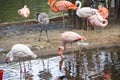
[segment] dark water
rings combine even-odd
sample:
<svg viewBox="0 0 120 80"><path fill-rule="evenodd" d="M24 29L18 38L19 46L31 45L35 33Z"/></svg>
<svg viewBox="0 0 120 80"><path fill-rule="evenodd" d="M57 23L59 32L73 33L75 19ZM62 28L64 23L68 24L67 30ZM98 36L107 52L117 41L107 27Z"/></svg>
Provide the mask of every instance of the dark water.
<svg viewBox="0 0 120 80"><path fill-rule="evenodd" d="M34 14L37 12L45 12L49 14L49 16L56 14L55 15L57 14L55 13L53 13L50 11L48 6L47 3L48 0L0 0L0 23L5 22L10 22L19 21L23 21L24 19L20 16L17 14L17 10L23 8L25 4L26 5L29 7L30 11L30 15L29 19L34 19Z"/></svg>
<svg viewBox="0 0 120 80"><path fill-rule="evenodd" d="M26 69L27 73L31 75L32 75L32 80L57 80L58 77L68 78L66 79L70 80L120 80L120 48L110 48L112 49L100 50L98 52L94 50L92 51L86 51L81 53L79 52L74 52L76 53L74 57L70 55L71 53L69 55L65 55L66 59L62 60L61 60L59 56L54 56L49 58L43 59L39 58L35 60L31 60L31 61L32 64L30 66L29 61L25 61ZM8 64L0 64L0 69L3 69L4 71L3 80L19 80L20 72L19 73L20 68L19 67L19 63L15 62L12 62ZM22 69L24 68L22 64ZM24 75L24 73L21 74ZM80 57L79 55L80 53ZM23 77L24 79L24 76Z"/></svg>

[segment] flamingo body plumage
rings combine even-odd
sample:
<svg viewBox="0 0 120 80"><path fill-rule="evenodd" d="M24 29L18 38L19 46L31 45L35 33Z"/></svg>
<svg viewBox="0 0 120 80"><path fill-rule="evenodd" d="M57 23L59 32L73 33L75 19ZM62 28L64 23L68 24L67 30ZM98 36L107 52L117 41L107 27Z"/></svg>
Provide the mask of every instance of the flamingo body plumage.
<svg viewBox="0 0 120 80"><path fill-rule="evenodd" d="M77 8L77 6L70 2L65 0L58 1L54 0L48 0L48 6L49 6L51 11L54 12L62 12L63 24L63 29L65 26L64 15L64 11L68 11L66 10L71 9L76 10Z"/></svg>
<svg viewBox="0 0 120 80"><path fill-rule="evenodd" d="M100 14L104 19L107 18L108 18L109 14L109 13L108 9L104 7L100 7L98 10Z"/></svg>
<svg viewBox="0 0 120 80"><path fill-rule="evenodd" d="M31 56L32 58L36 58L38 56L34 54L29 47L23 44L16 44L14 45L13 45L11 49L6 56L6 58L9 58L11 62L12 61L13 61L15 57L18 58L26 57Z"/></svg>
<svg viewBox="0 0 120 80"><path fill-rule="evenodd" d="M58 12L67 11L65 10L71 9L76 10L77 8L77 6L76 6L72 3L68 1L64 0L59 1L53 0L48 0L48 5L53 12Z"/></svg>
<svg viewBox="0 0 120 80"><path fill-rule="evenodd" d="M28 7L27 8L27 4L26 6L25 4L23 8L18 10L18 14L23 17L26 18L28 18L30 14L30 11Z"/></svg>
<svg viewBox="0 0 120 80"><path fill-rule="evenodd" d="M93 15L99 11L98 10L90 7L82 7L82 5L81 2L77 0L75 3L76 5L78 5L78 9L76 10L76 14L78 17L81 17L81 18L88 18L89 16ZM82 8L81 8L82 7Z"/></svg>
<svg viewBox="0 0 120 80"><path fill-rule="evenodd" d="M58 54L63 60L64 56L62 52L62 50L66 50L66 46L67 44L71 44L78 41L83 41L87 39L83 36L80 36L78 33L70 31L67 31L63 33L62 34L61 36L62 46L59 46L58 49Z"/></svg>
<svg viewBox="0 0 120 80"><path fill-rule="evenodd" d="M103 27L107 26L108 24L108 23L107 19L105 19L98 13L96 13L96 14L89 17L88 18L89 23L94 26Z"/></svg>

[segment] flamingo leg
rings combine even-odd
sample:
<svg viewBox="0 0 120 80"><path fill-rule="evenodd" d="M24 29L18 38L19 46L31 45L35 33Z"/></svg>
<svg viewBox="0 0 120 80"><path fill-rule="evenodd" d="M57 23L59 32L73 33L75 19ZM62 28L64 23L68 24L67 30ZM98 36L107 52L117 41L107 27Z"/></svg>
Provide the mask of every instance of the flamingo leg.
<svg viewBox="0 0 120 80"><path fill-rule="evenodd" d="M20 58L19 59L20 70L20 80L22 80L22 70Z"/></svg>
<svg viewBox="0 0 120 80"><path fill-rule="evenodd" d="M43 24L42 26L42 28L43 29L39 30L39 37L38 41L40 41L41 35L44 28Z"/></svg>
<svg viewBox="0 0 120 80"><path fill-rule="evenodd" d="M48 33L46 28L45 32L46 31L47 38L47 42L49 42Z"/></svg>
<svg viewBox="0 0 120 80"><path fill-rule="evenodd" d="M72 46L72 42L71 45L71 52L74 58L74 52Z"/></svg>
<svg viewBox="0 0 120 80"><path fill-rule="evenodd" d="M24 61L23 60L24 70L24 75L26 78L26 69Z"/></svg>
<svg viewBox="0 0 120 80"><path fill-rule="evenodd" d="M86 30L88 31L89 20L87 18L86 23L87 23L86 26Z"/></svg>
<svg viewBox="0 0 120 80"><path fill-rule="evenodd" d="M63 29L65 29L65 23L64 16L64 12L62 10L62 14L63 22Z"/></svg>
<svg viewBox="0 0 120 80"><path fill-rule="evenodd" d="M29 60L28 67L29 70L32 70L32 65L31 60Z"/></svg>
<svg viewBox="0 0 120 80"><path fill-rule="evenodd" d="M80 59L80 55L82 52L82 47L80 47L79 50L80 51L79 55L79 59Z"/></svg>

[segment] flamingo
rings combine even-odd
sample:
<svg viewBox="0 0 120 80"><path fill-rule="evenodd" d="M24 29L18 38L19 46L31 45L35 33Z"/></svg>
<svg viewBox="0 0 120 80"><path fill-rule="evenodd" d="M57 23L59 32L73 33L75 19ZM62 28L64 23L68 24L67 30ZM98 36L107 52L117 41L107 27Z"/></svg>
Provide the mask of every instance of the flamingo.
<svg viewBox="0 0 120 80"><path fill-rule="evenodd" d="M75 42L87 40L86 39L84 36L80 36L78 33L70 31L65 31L64 34L63 32L61 36L62 46L59 46L58 49L58 55L62 58L60 59L64 59L64 54L63 56L62 50L66 50L66 46L67 44L71 44Z"/></svg>
<svg viewBox="0 0 120 80"><path fill-rule="evenodd" d="M47 42L49 42L48 33L47 32L47 28L44 26L47 24L49 24L49 18L47 13L43 12L39 13L36 13L35 15L36 19L35 17L36 21L37 22L38 22L44 25L42 25L42 30L41 28L40 33L38 41L40 41L42 31L45 30L46 32L47 38Z"/></svg>
<svg viewBox="0 0 120 80"><path fill-rule="evenodd" d="M28 7L27 8L27 4L26 6L25 4L23 8L18 10L17 13L25 19L27 19L29 16L30 15L30 11ZM25 23L26 25L26 22ZM29 33L29 30L28 31Z"/></svg>
<svg viewBox="0 0 120 80"><path fill-rule="evenodd" d="M26 6L25 4L23 8L18 10L18 14L24 18L28 18L30 14L30 11L28 7L27 8L27 4Z"/></svg>
<svg viewBox="0 0 120 80"><path fill-rule="evenodd" d="M81 2L77 0L77 1L75 1L75 5L78 6L77 10L76 11L76 15L81 18L88 18L90 16L95 14L98 13L98 10L90 7L82 7L82 5ZM88 30L88 26L86 26L87 30ZM82 8L81 7L82 7Z"/></svg>
<svg viewBox="0 0 120 80"><path fill-rule="evenodd" d="M77 8L77 6L70 2L65 0L58 1L54 0L48 0L48 6L49 6L51 11L56 12L62 12L63 22L63 29L65 27L64 16L64 11L68 11L66 10L71 9L76 10Z"/></svg>
<svg viewBox="0 0 120 80"><path fill-rule="evenodd" d="M108 25L108 23L107 19L105 19L98 13L96 13L96 14L89 17L88 18L89 23L90 23L94 26L102 27L102 28Z"/></svg>
<svg viewBox="0 0 120 80"><path fill-rule="evenodd" d="M22 72L21 61L20 63L21 58L31 56L29 57L36 58L37 56L37 55L33 53L29 47L23 44L17 44L13 45L11 49L6 56L5 62L8 63L9 59L11 61L13 61L15 57L18 58L19 58L20 72L20 80L22 80L21 76ZM24 73L26 73L25 64L23 61L24 67Z"/></svg>
<svg viewBox="0 0 120 80"><path fill-rule="evenodd" d="M99 7L99 9L98 10L101 16L106 19L107 17L108 19L109 12L107 8L103 7Z"/></svg>

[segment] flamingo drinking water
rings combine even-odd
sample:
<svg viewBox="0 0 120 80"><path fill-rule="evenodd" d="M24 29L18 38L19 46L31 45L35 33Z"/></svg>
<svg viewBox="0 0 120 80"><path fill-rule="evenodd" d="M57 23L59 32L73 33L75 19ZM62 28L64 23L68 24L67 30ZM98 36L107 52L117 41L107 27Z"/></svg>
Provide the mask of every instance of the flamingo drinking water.
<svg viewBox="0 0 120 80"><path fill-rule="evenodd" d="M22 71L22 69L20 59L24 57L29 57L29 56L33 58L36 58L37 56L37 55L33 53L29 47L23 44L16 44L14 45L13 45L11 49L6 56L6 60L5 58L6 63L8 63L8 60L13 61L15 57L16 58L19 58L20 70L20 80L22 80L22 75L21 77ZM25 65L24 63L24 74L26 72Z"/></svg>
<svg viewBox="0 0 120 80"><path fill-rule="evenodd" d="M62 45L63 46L59 46L58 49L58 54L63 60L64 58L64 54L63 56L62 50L66 50L66 46L67 44L71 44L75 42L87 40L86 39L84 36L80 36L80 35L74 32L70 31L65 31L67 32L62 33L61 37Z"/></svg>

